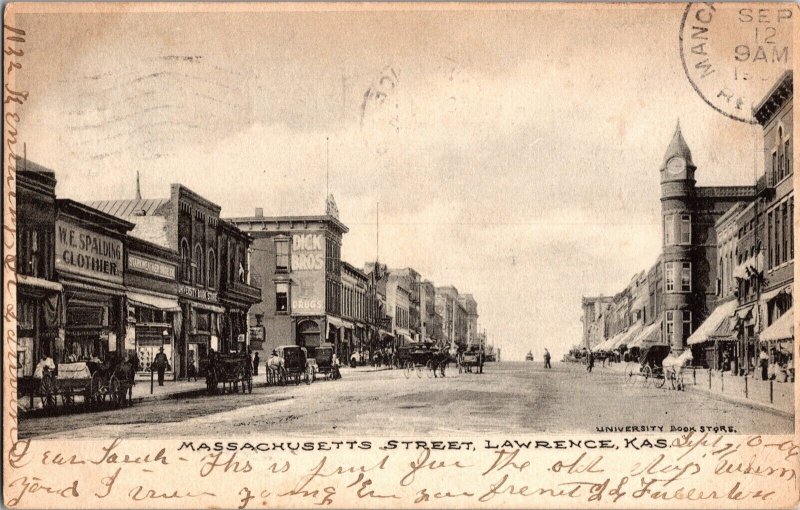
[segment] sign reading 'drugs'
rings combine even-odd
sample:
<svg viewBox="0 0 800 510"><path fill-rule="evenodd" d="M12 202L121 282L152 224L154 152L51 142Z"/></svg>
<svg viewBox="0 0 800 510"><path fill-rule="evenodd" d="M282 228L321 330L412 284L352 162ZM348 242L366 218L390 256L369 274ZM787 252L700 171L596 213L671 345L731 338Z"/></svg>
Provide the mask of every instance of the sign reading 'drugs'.
<svg viewBox="0 0 800 510"><path fill-rule="evenodd" d="M292 240L292 261L291 265L293 285L291 295L292 313L296 315L319 315L324 313L325 269L325 254L324 235L320 233L309 233L307 234L294 234Z"/></svg>
<svg viewBox="0 0 800 510"><path fill-rule="evenodd" d="M117 239L87 230L65 220L56 220L56 242L55 265L57 269L114 282L122 283L123 277L123 243Z"/></svg>

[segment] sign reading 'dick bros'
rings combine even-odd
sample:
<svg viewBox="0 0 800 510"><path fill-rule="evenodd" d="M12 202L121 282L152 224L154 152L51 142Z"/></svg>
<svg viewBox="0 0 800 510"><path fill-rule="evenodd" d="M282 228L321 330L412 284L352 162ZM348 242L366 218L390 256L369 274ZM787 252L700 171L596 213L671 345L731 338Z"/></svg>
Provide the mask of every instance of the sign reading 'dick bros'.
<svg viewBox="0 0 800 510"><path fill-rule="evenodd" d="M296 315L321 315L325 313L324 306L325 278L325 238L323 233L300 233L292 235L291 263L292 279L291 299L292 313Z"/></svg>
<svg viewBox="0 0 800 510"><path fill-rule="evenodd" d="M58 270L69 272L117 283L123 283L123 244L120 240L88 230L66 220L56 220L55 265Z"/></svg>

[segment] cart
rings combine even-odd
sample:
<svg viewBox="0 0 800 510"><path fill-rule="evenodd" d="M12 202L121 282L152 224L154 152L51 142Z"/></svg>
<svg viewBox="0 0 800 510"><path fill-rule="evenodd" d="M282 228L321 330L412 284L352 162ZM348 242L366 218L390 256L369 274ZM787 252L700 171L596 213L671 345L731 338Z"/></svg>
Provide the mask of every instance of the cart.
<svg viewBox="0 0 800 510"><path fill-rule="evenodd" d="M59 395L64 406L76 405L76 397L82 398L85 405L101 405L107 400L117 407L127 404L132 406L132 401L129 397L133 383L134 368L130 362L114 360L106 363L86 362L64 363L58 365L56 373L45 367L39 387L39 395L44 409L50 409L55 408Z"/></svg>
<svg viewBox="0 0 800 510"><path fill-rule="evenodd" d="M433 343L427 342L421 342L401 347L398 351L398 361L403 370L406 378L410 378L414 372L418 378L422 377L423 372L427 372L429 378L435 377L438 366L438 360L434 359L437 353L433 346Z"/></svg>
<svg viewBox="0 0 800 510"><path fill-rule="evenodd" d="M463 353L462 353L459 365L459 373L473 373L473 368L475 369L475 373L480 373L482 374L484 362L484 354L483 350L476 348L471 348Z"/></svg>
<svg viewBox="0 0 800 510"><path fill-rule="evenodd" d="M642 347L638 363L632 362L627 365L624 374L626 384L635 384L639 381L644 388L652 383L655 387L660 388L664 386L666 379L663 365L663 361L670 352L670 346L665 344L654 344L647 347Z"/></svg>
<svg viewBox="0 0 800 510"><path fill-rule="evenodd" d="M311 384L315 376L314 364L308 359L306 348L295 345L284 345L276 348L277 355L281 360L279 364L275 365L268 363L267 368L267 381L268 385L273 385L277 384L284 385L291 380L297 385L302 380L307 384Z"/></svg>
<svg viewBox="0 0 800 510"><path fill-rule="evenodd" d="M334 346L330 343L324 343L314 349L314 355L310 362L314 368L312 372L312 380L316 380L317 374L323 375L326 380L338 379L340 376L338 371L338 367L334 367L333 359L334 351Z"/></svg>
<svg viewBox="0 0 800 510"><path fill-rule="evenodd" d="M220 384L222 388L222 393L238 393L240 388L242 393L252 393L252 363L247 353L232 353L228 354L212 353L210 357L202 362L206 370L206 381L207 389L210 394L218 393Z"/></svg>

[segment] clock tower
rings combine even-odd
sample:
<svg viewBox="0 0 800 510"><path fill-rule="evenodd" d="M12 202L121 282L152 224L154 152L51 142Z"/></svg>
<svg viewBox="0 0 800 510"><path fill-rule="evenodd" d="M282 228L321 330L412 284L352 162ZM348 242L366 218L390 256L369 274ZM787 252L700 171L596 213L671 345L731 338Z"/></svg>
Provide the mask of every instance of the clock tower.
<svg viewBox="0 0 800 510"><path fill-rule="evenodd" d="M692 332L695 319L692 315L691 306L694 282L693 237L693 225L695 221L695 182L694 175L696 168L692 160L691 152L683 137L679 122L661 164L660 173L662 221L662 245L664 305L662 329L664 340L671 345L674 352L681 352L687 347L686 340Z"/></svg>

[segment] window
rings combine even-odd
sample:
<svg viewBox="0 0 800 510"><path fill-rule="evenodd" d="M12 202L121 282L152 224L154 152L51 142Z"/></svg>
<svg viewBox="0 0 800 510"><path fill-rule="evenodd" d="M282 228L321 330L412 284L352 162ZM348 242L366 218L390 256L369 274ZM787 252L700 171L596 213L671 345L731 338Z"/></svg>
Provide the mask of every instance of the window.
<svg viewBox="0 0 800 510"><path fill-rule="evenodd" d="M794 229L790 227L789 231L790 235L789 252L789 260L793 260L794 256L793 247L793 235ZM789 203L789 209L788 216L793 225L794 220L793 205L793 198L790 198Z"/></svg>
<svg viewBox="0 0 800 510"><path fill-rule="evenodd" d="M681 292L691 292L691 276L692 278L691 269L691 262L683 262L681 268Z"/></svg>
<svg viewBox="0 0 800 510"><path fill-rule="evenodd" d="M289 272L289 241L285 239L275 240L276 254L276 272Z"/></svg>
<svg viewBox="0 0 800 510"><path fill-rule="evenodd" d="M779 179L777 177L778 173L777 164L777 152L773 152L772 155L772 180L771 178L773 185L775 182L776 184Z"/></svg>
<svg viewBox="0 0 800 510"><path fill-rule="evenodd" d="M674 292L674 262L665 262L665 271L664 269L665 277L665 284L667 292Z"/></svg>
<svg viewBox="0 0 800 510"><path fill-rule="evenodd" d="M674 240L674 215L665 215L664 220L664 244L669 245L673 244Z"/></svg>
<svg viewBox="0 0 800 510"><path fill-rule="evenodd" d="M665 324L666 328L665 333L667 342L670 342L674 332L674 311L665 311Z"/></svg>
<svg viewBox="0 0 800 510"><path fill-rule="evenodd" d="M256 326L262 326L263 324L264 314L255 314Z"/></svg>
<svg viewBox="0 0 800 510"><path fill-rule="evenodd" d="M691 311L683 310L683 321L682 319L683 326L683 338L685 339L692 334L692 315Z"/></svg>
<svg viewBox="0 0 800 510"><path fill-rule="evenodd" d="M195 269L194 274L194 283L198 285L203 285L203 279L204 275L203 270L203 252L201 247L198 243L195 248L193 265Z"/></svg>
<svg viewBox="0 0 800 510"><path fill-rule="evenodd" d="M778 181L782 180L784 176L784 166L785 154L781 151L782 147L783 137L783 128L779 126L778 131L778 137L776 145L776 151L779 152L778 161Z"/></svg>
<svg viewBox="0 0 800 510"><path fill-rule="evenodd" d="M208 288L215 288L217 280L217 265L215 253L212 248L208 253Z"/></svg>
<svg viewBox="0 0 800 510"><path fill-rule="evenodd" d="M781 239L780 239L782 230L780 210L776 209L774 212L775 227L774 244L773 243L775 254L775 266L780 264L782 259L781 254Z"/></svg>
<svg viewBox="0 0 800 510"><path fill-rule="evenodd" d="M187 282L191 282L191 274L192 266L188 241L185 238L181 240L181 255L182 273L182 277L183 281Z"/></svg>
<svg viewBox="0 0 800 510"><path fill-rule="evenodd" d="M681 215L681 244L691 244L691 215Z"/></svg>
<svg viewBox="0 0 800 510"><path fill-rule="evenodd" d="M783 231L783 247L782 251L783 257L783 262L786 262L788 260L789 248L789 240L790 232L788 214L788 203L784 202L780 207L782 219Z"/></svg>
<svg viewBox="0 0 800 510"><path fill-rule="evenodd" d="M786 166L785 173L787 175L791 174L792 171L791 166L792 156L790 144L790 140L788 138L784 143L785 163Z"/></svg>
<svg viewBox="0 0 800 510"><path fill-rule="evenodd" d="M771 269L775 265L773 260L774 250L772 249L773 243L772 239L774 234L773 223L773 214L771 211L768 214L767 229L767 242L768 254L767 258L768 268Z"/></svg>
<svg viewBox="0 0 800 510"><path fill-rule="evenodd" d="M288 313L289 289L289 283L276 283L276 312Z"/></svg>

